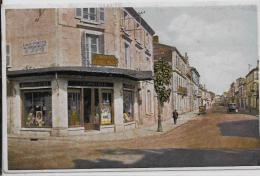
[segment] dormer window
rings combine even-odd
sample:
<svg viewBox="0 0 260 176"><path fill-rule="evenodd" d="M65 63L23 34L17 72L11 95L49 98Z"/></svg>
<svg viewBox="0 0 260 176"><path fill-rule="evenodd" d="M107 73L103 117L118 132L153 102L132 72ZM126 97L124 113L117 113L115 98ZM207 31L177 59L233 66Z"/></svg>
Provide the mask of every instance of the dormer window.
<svg viewBox="0 0 260 176"><path fill-rule="evenodd" d="M76 18L80 19L82 22L93 23L104 23L104 19L105 15L104 12L104 8L76 8Z"/></svg>

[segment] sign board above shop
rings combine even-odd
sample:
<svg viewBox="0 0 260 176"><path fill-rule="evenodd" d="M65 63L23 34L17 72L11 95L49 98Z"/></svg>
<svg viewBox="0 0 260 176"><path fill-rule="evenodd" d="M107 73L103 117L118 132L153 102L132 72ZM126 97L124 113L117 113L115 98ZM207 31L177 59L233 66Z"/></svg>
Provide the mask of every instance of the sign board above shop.
<svg viewBox="0 0 260 176"><path fill-rule="evenodd" d="M23 43L23 54L26 55L40 54L47 53L47 47L48 49L47 41L45 40L35 40L27 43Z"/></svg>
<svg viewBox="0 0 260 176"><path fill-rule="evenodd" d="M95 55L94 53L92 60L92 65L105 66L113 66L117 67L118 63L118 59L113 55L96 54Z"/></svg>

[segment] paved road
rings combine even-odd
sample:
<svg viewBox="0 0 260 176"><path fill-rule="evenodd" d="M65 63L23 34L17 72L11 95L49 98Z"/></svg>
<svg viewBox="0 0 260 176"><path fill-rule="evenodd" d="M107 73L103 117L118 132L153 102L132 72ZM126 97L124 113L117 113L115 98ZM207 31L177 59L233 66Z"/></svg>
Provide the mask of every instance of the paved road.
<svg viewBox="0 0 260 176"><path fill-rule="evenodd" d="M61 141L47 140L31 141L23 139L9 139L9 163L10 169L56 169L75 168L79 169L106 168L132 168L155 167L185 167L218 166L253 166L260 165L260 139L258 135L258 120L253 116L242 114L226 114L223 107L214 107L212 111L205 115L201 115L193 120L191 120L183 125L164 134L142 138L114 141L101 141L97 142L77 141Z"/></svg>

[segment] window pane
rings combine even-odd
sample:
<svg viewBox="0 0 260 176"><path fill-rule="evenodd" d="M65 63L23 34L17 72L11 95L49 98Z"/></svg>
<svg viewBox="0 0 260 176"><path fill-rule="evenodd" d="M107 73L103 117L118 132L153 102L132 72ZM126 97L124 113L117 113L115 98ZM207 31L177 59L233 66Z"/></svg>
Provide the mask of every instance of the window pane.
<svg viewBox="0 0 260 176"><path fill-rule="evenodd" d="M81 126L82 122L81 118L80 117L80 110L81 112L80 105L81 95L80 90L69 90L68 93L68 115L69 127Z"/></svg>
<svg viewBox="0 0 260 176"><path fill-rule="evenodd" d="M124 116L123 114L124 120L124 122L129 122L134 120L134 112L133 105L134 107L133 95L133 91L124 91L123 94L123 110Z"/></svg>
<svg viewBox="0 0 260 176"><path fill-rule="evenodd" d="M24 95L24 126L28 128L33 127L33 128L42 127L51 127L52 123L52 108L51 95L51 91L41 91L39 92L25 92Z"/></svg>

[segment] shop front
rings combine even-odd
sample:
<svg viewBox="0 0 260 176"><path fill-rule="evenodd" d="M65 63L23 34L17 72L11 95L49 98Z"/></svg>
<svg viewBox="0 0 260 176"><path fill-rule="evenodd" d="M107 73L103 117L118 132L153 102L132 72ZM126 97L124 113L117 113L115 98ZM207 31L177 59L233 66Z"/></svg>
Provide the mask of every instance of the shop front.
<svg viewBox="0 0 260 176"><path fill-rule="evenodd" d="M114 121L113 120L113 83L103 82L76 81L68 81L68 117L69 127L77 127L79 126L84 127L85 130L100 130L101 125L112 125Z"/></svg>
<svg viewBox="0 0 260 176"><path fill-rule="evenodd" d="M135 128L138 117L137 88L140 81L135 77L124 77L123 73L110 75L107 77L103 75L96 76L81 74L85 72L78 74L74 72L58 72L58 74L56 69L54 73L50 72L41 76L34 76L26 72L12 72L9 76L9 80L12 84L11 89L12 95L8 95L12 100L10 104L10 113L8 118L10 119L10 126L12 133L24 135L51 135L55 136L78 135L83 135L94 130L102 132L117 132L131 128ZM132 74L135 76L139 74Z"/></svg>

